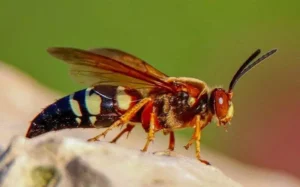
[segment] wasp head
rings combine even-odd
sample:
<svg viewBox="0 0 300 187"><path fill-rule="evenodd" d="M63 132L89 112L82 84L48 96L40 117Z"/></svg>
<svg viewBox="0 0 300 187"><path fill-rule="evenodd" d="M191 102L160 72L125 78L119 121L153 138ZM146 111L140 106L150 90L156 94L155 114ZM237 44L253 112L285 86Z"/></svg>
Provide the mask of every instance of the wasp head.
<svg viewBox="0 0 300 187"><path fill-rule="evenodd" d="M221 125L225 126L228 122L229 123L233 116L234 111L232 101L232 97L233 93L232 91L235 85L240 78L264 60L275 53L277 49L270 50L270 51L263 55L261 57L254 61L255 58L259 55L261 51L258 49L244 62L233 77L229 85L229 90L227 91L221 88L216 88L211 91L210 101L211 109L212 113L218 118L219 124L217 125Z"/></svg>
<svg viewBox="0 0 300 187"><path fill-rule="evenodd" d="M220 88L216 88L212 90L210 99L211 109L213 114L217 117L218 121L218 125L226 125L232 119L234 112L234 110L232 102L232 93L230 92L226 92L224 89Z"/></svg>

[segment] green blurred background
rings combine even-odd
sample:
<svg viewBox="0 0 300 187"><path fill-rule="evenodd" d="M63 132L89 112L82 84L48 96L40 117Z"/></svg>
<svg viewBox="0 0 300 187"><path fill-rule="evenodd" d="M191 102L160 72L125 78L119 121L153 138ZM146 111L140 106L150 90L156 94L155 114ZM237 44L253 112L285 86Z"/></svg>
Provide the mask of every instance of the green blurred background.
<svg viewBox="0 0 300 187"><path fill-rule="evenodd" d="M205 81L211 86L222 85L227 88L232 76L244 60L255 50L260 47L264 53L273 48L279 48L277 54L272 57L241 79L234 90L235 116L227 134L222 128L217 128L213 125L208 126L203 135L202 143L227 155L247 163L275 169L282 169L300 177L300 126L298 117L300 110L300 81L298 76L300 72L300 10L300 0L275 1L267 0L262 1L254 0L243 1L235 0L230 1L200 0L147 1L131 0L64 1L60 0L44 1L10 1L0 0L0 60L17 67L43 84L64 94L68 94L83 87L71 80L67 72L67 66L51 57L46 52L46 48L53 46L67 46L80 48L107 47L117 48L137 55L170 76L185 76L198 78ZM191 133L184 133L188 139Z"/></svg>

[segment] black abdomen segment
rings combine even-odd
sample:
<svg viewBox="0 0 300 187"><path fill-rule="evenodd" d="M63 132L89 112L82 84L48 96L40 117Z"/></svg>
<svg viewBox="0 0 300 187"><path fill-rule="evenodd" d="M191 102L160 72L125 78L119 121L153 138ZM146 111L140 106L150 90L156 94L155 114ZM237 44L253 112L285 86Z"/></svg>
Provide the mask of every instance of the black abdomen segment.
<svg viewBox="0 0 300 187"><path fill-rule="evenodd" d="M84 128L105 127L110 126L112 122L119 118L120 114L115 109L114 103L115 103L114 99L116 94L117 86L98 86L94 88L90 88L78 91L71 95L62 98L50 105L46 108L38 115L34 118L27 132L26 137L30 138L46 133L46 132L69 128Z"/></svg>

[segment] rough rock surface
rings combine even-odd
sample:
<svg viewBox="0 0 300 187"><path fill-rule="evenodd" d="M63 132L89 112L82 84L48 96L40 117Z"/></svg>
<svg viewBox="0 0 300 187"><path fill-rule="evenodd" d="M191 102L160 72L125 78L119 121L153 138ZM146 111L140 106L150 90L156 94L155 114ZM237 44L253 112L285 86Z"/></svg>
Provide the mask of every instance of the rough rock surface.
<svg viewBox="0 0 300 187"><path fill-rule="evenodd" d="M66 187L70 186L79 187L95 186L108 187L149 187L153 187L157 186L161 187L170 186L174 187L185 186L193 187L206 186L212 187L217 186L228 187L226 186L237 187L242 186L226 176L219 170L212 166L207 166L194 159L182 156L178 157L162 156L154 155L150 153L142 153L138 150L125 148L118 145L103 142L91 143L76 139L70 138L56 138L50 137L46 138L28 139L21 137L16 137L6 150L1 153L0 160L0 186L7 187L18 186L27 187L51 186Z"/></svg>

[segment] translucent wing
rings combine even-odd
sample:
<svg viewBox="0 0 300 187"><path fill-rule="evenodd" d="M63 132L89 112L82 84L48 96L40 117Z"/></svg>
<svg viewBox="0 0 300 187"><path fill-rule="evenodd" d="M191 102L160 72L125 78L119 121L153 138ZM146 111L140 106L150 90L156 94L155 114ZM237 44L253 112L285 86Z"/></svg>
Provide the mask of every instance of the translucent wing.
<svg viewBox="0 0 300 187"><path fill-rule="evenodd" d="M117 49L105 48L96 48L94 49L90 49L90 51L113 59L129 66L140 71L141 72L146 72L153 77L155 77L159 79L166 79L168 76L163 73L159 71L149 64L137 57L133 55L123 51Z"/></svg>
<svg viewBox="0 0 300 187"><path fill-rule="evenodd" d="M101 49L93 49L89 51L72 48L64 48L60 47L58 48L52 48L48 49L49 53L59 59L60 59L72 65L70 70L71 74L76 81L90 86L103 84L110 85L115 85L128 86L134 88L143 88L160 87L172 91L175 89L166 81L168 77L151 66L144 61L132 55L115 49L109 49L105 48Z"/></svg>

